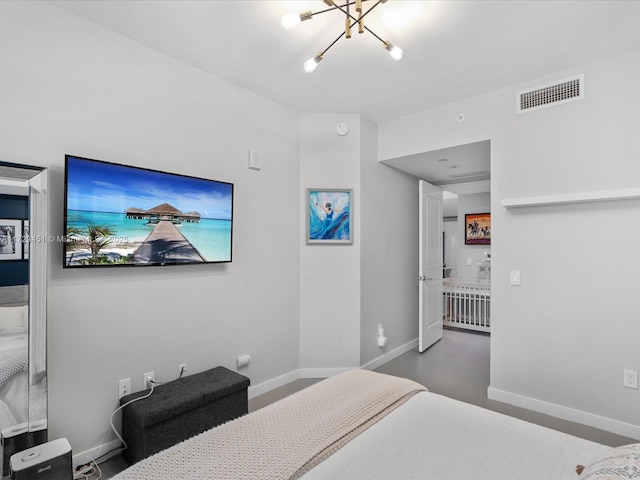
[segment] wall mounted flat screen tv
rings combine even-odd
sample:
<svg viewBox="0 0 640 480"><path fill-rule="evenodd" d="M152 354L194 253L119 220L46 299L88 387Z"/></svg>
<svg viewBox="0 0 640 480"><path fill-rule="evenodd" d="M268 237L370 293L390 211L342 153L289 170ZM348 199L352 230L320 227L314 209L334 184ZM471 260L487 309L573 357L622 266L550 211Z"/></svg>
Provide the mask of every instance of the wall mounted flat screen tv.
<svg viewBox="0 0 640 480"><path fill-rule="evenodd" d="M232 261L233 207L233 183L193 177L65 155L64 268L83 267L136 266L219 263Z"/></svg>

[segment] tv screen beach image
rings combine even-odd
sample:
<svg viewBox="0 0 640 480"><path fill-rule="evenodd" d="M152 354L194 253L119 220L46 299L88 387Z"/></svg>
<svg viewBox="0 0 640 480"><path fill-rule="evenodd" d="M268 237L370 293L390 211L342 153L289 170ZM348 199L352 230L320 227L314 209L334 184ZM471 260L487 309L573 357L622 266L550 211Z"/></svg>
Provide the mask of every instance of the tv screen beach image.
<svg viewBox="0 0 640 480"><path fill-rule="evenodd" d="M231 262L232 251L233 184L92 160L68 155L66 161L65 232L65 267L128 265L158 265L219 262Z"/></svg>

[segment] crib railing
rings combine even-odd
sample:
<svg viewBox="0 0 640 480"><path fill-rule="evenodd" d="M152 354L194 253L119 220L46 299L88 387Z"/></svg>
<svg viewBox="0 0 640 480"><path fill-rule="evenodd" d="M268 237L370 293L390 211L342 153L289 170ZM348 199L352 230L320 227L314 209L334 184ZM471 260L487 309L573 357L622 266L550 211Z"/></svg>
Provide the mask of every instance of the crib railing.
<svg viewBox="0 0 640 480"><path fill-rule="evenodd" d="M443 299L444 303L443 314L443 321L444 325L454 327L486 332L490 332L490 284L483 282L475 282L465 279L445 278L443 282Z"/></svg>

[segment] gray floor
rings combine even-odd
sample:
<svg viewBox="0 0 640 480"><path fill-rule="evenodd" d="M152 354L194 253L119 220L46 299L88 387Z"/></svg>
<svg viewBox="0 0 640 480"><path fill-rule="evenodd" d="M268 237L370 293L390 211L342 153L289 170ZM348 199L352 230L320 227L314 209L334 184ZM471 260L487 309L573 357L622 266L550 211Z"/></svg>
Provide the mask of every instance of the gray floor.
<svg viewBox="0 0 640 480"><path fill-rule="evenodd" d="M490 338L488 334L470 332L455 330L445 330L443 339L421 354L415 349L381 366L376 371L412 379L426 386L430 391L518 418L606 445L617 446L636 442L638 441L601 430L487 399L487 389L489 385L489 376Z"/></svg>
<svg viewBox="0 0 640 480"><path fill-rule="evenodd" d="M408 378L427 386L430 391L564 432L590 440L612 446L616 446L638 442L636 440L620 436L615 434L530 411L487 399L487 390L489 383L490 338L488 334L477 333L454 330L445 330L443 339L421 354L414 349L379 367L375 371ZM319 379L301 379L249 400L249 410L254 411L315 383ZM127 466L119 456L102 464L103 479L109 478Z"/></svg>

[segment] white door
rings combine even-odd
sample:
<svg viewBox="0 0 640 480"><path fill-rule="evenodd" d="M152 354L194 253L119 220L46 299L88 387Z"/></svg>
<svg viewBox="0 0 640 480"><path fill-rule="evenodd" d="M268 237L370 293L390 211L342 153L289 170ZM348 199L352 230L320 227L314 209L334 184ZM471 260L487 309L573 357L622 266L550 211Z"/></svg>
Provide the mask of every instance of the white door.
<svg viewBox="0 0 640 480"><path fill-rule="evenodd" d="M422 352L443 337L443 301L442 297L443 285L443 252L442 235L443 229L442 206L442 190L420 179L419 184L419 278L419 351Z"/></svg>

